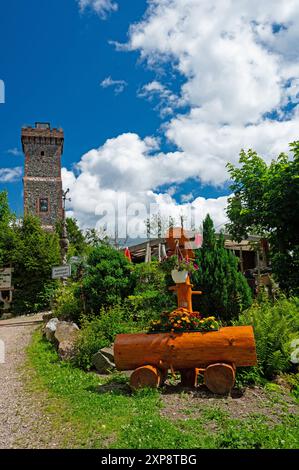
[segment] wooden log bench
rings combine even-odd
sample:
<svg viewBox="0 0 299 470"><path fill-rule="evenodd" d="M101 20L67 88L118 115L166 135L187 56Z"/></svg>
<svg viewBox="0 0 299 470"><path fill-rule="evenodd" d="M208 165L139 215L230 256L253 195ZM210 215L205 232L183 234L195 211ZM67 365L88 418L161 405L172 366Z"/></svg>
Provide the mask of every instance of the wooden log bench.
<svg viewBox="0 0 299 470"><path fill-rule="evenodd" d="M198 374L203 372L204 382L211 392L218 394L226 394L230 392L235 382L236 367L253 366L257 364L256 350L253 330L251 326L222 327L219 331L211 332L162 333L152 334L143 333L137 334L123 334L117 335L114 345L114 354L116 369L121 370L134 370L130 380L130 387L135 390L142 387L159 387L166 379L169 370L181 372L181 383L185 386L196 386Z"/></svg>

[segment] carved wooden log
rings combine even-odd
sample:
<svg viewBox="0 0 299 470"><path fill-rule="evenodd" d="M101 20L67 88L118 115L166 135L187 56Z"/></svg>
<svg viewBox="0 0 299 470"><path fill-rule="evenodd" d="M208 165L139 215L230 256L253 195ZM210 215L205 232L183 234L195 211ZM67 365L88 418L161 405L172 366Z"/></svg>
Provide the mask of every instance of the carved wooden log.
<svg viewBox="0 0 299 470"><path fill-rule="evenodd" d="M251 326L237 326L235 327L226 327L214 332L202 333L199 332L191 333L124 334L117 335L114 345L114 355L116 368L119 370L132 370L142 366L151 365L163 369L171 368L175 370L198 368L204 368L214 363L230 363L236 366L255 366L257 362L253 330Z"/></svg>
<svg viewBox="0 0 299 470"><path fill-rule="evenodd" d="M130 387L134 390L141 388L147 387L154 388L158 388L161 383L162 375L157 368L150 365L146 365L138 368L133 372L130 378Z"/></svg>
<svg viewBox="0 0 299 470"><path fill-rule="evenodd" d="M235 382L235 369L233 365L222 363L216 363L207 367L204 373L204 381L205 385L209 388L209 390L216 394L229 394Z"/></svg>

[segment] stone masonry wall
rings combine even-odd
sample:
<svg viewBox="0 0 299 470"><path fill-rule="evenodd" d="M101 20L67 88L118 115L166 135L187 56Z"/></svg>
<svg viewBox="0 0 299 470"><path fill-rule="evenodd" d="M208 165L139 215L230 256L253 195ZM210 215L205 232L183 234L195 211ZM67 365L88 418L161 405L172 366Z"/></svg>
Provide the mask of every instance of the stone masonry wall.
<svg viewBox="0 0 299 470"><path fill-rule="evenodd" d="M40 218L42 225L53 226L54 228L57 221L62 218L62 209L61 205L62 197L62 188L61 181L57 180L51 181L40 181L24 180L25 211L26 213L36 215ZM47 213L39 212L39 198L48 198L49 204L49 210Z"/></svg>
<svg viewBox="0 0 299 470"><path fill-rule="evenodd" d="M48 145L26 144L25 149L25 163L26 167L25 170L26 176L41 177L46 177L50 176L55 177L60 177L60 153L61 149L59 145ZM44 151L44 156L40 155Z"/></svg>
<svg viewBox="0 0 299 470"><path fill-rule="evenodd" d="M24 213L35 215L39 217L43 226L48 229L54 229L57 222L63 218L62 197L61 160L64 138L62 130L53 129L29 128L22 128L22 144L25 155L24 194ZM45 198L48 202L48 211L44 212L40 210L40 200Z"/></svg>

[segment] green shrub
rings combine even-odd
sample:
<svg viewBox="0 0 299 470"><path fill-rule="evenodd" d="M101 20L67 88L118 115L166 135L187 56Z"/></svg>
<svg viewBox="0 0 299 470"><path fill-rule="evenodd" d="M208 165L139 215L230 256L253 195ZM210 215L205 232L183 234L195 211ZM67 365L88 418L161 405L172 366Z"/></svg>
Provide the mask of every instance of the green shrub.
<svg viewBox="0 0 299 470"><path fill-rule="evenodd" d="M23 313L37 311L49 307L49 297L46 291L54 290L57 285L57 281L51 281L51 275L52 267L60 264L60 252L58 236L54 233L45 232L42 228L40 222L37 218L30 216L26 216L23 221L14 228L14 232L16 244L9 255L13 264L14 269L14 273L13 277L15 290L13 304L13 311L17 313Z"/></svg>
<svg viewBox="0 0 299 470"><path fill-rule="evenodd" d="M287 380L291 386L293 395L299 400L299 373L295 373L297 374L292 374L288 375Z"/></svg>
<svg viewBox="0 0 299 470"><path fill-rule="evenodd" d="M80 322L81 328L76 345L76 353L75 364L83 369L88 370L92 367L92 356L102 348L111 344L114 340L116 335L122 333L129 333L138 331L138 327L137 324L129 320L126 310L120 306L116 306L106 309L102 308L99 315L95 316L82 316Z"/></svg>
<svg viewBox="0 0 299 470"><path fill-rule="evenodd" d="M96 314L104 307L113 306L133 292L133 282L131 274L133 268L131 263L126 258L123 253L108 245L103 245L94 246L90 252L87 261L88 266L82 280L82 290L85 300L86 312Z"/></svg>
<svg viewBox="0 0 299 470"><path fill-rule="evenodd" d="M71 283L60 287L55 293L54 297L52 301L52 309L55 316L61 319L66 320L70 320L76 322L80 321L80 317L83 312L83 303L80 298L78 293L80 290L80 286L76 283Z"/></svg>
<svg viewBox="0 0 299 470"><path fill-rule="evenodd" d="M262 378L271 379L280 372L288 372L293 368L290 359L291 354L290 347L291 340L299 336L299 318L298 299L295 298L291 299L281 298L273 303L264 300L262 303L256 303L249 309L243 313L235 324L242 325L252 325L254 329L258 361L258 367Z"/></svg>
<svg viewBox="0 0 299 470"><path fill-rule="evenodd" d="M156 292L150 291L146 291L146 292L135 295L130 296L124 301L124 305L130 319L132 320L142 327L146 328L151 320L158 319L159 313L162 309L156 305L157 296Z"/></svg>
<svg viewBox="0 0 299 470"><path fill-rule="evenodd" d="M125 302L125 307L129 313L130 318L137 322L144 327L147 327L150 321L156 318L158 318L162 311L170 311L176 307L176 300L173 294L169 292L166 277L166 273L160 264L156 261L152 261L151 263L142 263L134 266L134 269L132 275L135 286L133 295L129 295Z"/></svg>
<svg viewBox="0 0 299 470"><path fill-rule="evenodd" d="M102 323L100 317L95 317L91 319L87 317L81 319L81 329L78 338L76 342L76 355L74 361L75 365L85 370L89 370L92 366L92 356L96 353L102 348L110 344L109 340L105 338L102 329Z"/></svg>

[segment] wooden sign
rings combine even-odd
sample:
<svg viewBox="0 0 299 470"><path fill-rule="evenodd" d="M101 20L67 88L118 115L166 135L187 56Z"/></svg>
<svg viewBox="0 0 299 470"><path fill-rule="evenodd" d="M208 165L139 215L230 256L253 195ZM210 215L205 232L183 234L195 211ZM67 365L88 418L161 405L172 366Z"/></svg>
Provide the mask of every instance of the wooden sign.
<svg viewBox="0 0 299 470"><path fill-rule="evenodd" d="M0 268L0 290L10 290L12 287L12 273L13 269L11 268Z"/></svg>

